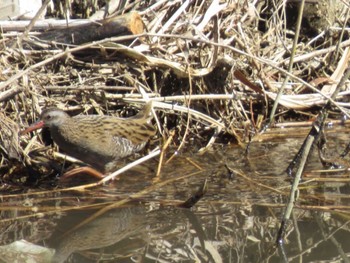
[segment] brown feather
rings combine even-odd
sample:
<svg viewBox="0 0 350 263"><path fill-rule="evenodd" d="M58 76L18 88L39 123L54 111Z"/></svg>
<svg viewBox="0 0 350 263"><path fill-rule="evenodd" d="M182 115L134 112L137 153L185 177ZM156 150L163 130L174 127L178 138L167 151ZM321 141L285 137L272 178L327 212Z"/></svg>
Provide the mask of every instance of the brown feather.
<svg viewBox="0 0 350 263"><path fill-rule="evenodd" d="M151 137L155 135L156 131L155 127L150 122L150 112L153 107L150 102L136 115L129 118L119 118L111 116L89 115L82 115L71 117L60 109L50 109L44 110L40 118L44 122L44 126L49 128L53 139L57 145L65 151L69 155L81 160L99 170L105 172L111 169L116 163L120 159L142 150Z"/></svg>

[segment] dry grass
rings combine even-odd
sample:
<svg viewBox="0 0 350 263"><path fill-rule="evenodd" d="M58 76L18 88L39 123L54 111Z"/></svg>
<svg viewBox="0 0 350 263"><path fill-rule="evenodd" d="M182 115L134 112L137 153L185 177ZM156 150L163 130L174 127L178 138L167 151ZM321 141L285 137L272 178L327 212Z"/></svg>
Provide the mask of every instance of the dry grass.
<svg viewBox="0 0 350 263"><path fill-rule="evenodd" d="M13 158L26 162L32 161L27 154L43 145L38 138L23 137L11 136L13 144L8 143L8 127L18 126L9 130L16 131L37 120L42 108L53 104L74 114L106 114L129 116L135 113L134 106L150 99L155 101L154 106L157 112L159 136L165 140L174 132L173 146L182 148L194 141L197 148L208 146L215 142L247 142L267 123L274 101L281 86L285 86L284 93L281 97L277 114L274 119L278 123L293 120L304 121L315 115L331 94L345 69L350 56L348 34L345 26L347 21L346 4L340 1L334 16L331 11L326 23L302 28L296 49L292 50L295 32L290 4L284 5L284 1L231 1L150 1L145 5L139 1L130 2L115 13L138 11L148 29L127 47L117 42L134 37L117 37L80 45L68 47L49 42L40 42L31 31L26 38L16 31L3 33L0 65L1 141L1 171L7 176L12 173ZM71 1L71 13L82 18L89 16L98 6L79 6L80 1ZM345 87L334 104L334 108L345 113L350 105L347 101L348 91ZM56 6L51 13L64 18L65 8ZM41 45L41 49L33 49L34 44ZM289 82L282 84L288 75ZM46 153L42 153L40 158L46 158ZM239 80L234 76L244 76Z"/></svg>

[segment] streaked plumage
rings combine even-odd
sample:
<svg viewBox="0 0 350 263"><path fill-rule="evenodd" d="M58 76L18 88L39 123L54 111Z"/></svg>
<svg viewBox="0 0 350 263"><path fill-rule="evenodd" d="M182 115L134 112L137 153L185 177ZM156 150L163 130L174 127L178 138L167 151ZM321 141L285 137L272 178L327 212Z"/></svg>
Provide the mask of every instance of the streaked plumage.
<svg viewBox="0 0 350 263"><path fill-rule="evenodd" d="M152 106L149 102L140 113L130 118L119 118L110 116L90 115L80 115L72 117L60 109L54 108L45 109L42 113L39 122L26 129L23 133L28 132L43 127L49 128L53 140L64 152L90 165L97 170L104 173L109 172L114 168L119 160L143 149L151 137L155 135L155 128L150 122L149 116Z"/></svg>

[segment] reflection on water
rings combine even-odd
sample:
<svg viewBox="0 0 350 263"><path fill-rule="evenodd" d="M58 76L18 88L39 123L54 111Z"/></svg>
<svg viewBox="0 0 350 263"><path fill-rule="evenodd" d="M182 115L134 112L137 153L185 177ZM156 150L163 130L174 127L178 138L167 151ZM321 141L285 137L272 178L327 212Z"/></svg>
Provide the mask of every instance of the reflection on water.
<svg viewBox="0 0 350 263"><path fill-rule="evenodd" d="M263 137L252 143L247 157L243 148L217 146L215 150L199 154L182 154L163 166L161 175L156 179L157 161L153 162L122 175L117 181L102 187L80 191L53 191L15 196L2 196L0 227L1 231L0 257L2 262L60 262L265 262L283 262L283 257L275 245L276 234L289 192L290 180L284 171L299 148L302 141L300 134L294 138L279 129L280 136L274 136L274 140L267 140ZM315 153L307 167L303 183L300 187L300 195L290 223L285 241L285 251L288 262L340 262L349 257L350 249L347 244L349 237L349 173L345 170L329 170L325 172ZM327 136L330 155L341 152L348 139L348 130L331 130ZM208 193L191 209L175 208L176 204L187 199L207 178L209 182Z"/></svg>
<svg viewBox="0 0 350 263"><path fill-rule="evenodd" d="M54 262L63 262L73 253L79 254L80 261L85 263L87 259L92 260L121 259L125 260L130 259L142 258L146 255L147 258L161 258L165 259L170 256L173 260L176 256L179 260L189 257L190 254L186 246L186 232L193 230L199 229L197 218L189 211L184 209L168 208L163 208L155 210L151 210L146 206L135 205L137 206L113 209L93 219L93 214L85 215L80 214L77 218L89 218L91 220L79 228L72 230L60 237L60 234L53 235L51 247L55 248ZM198 245L203 244L204 237L201 230L199 234L191 235L203 241ZM167 250L172 248L182 252L169 254ZM64 230L67 228L66 221L71 219L67 218L62 222Z"/></svg>

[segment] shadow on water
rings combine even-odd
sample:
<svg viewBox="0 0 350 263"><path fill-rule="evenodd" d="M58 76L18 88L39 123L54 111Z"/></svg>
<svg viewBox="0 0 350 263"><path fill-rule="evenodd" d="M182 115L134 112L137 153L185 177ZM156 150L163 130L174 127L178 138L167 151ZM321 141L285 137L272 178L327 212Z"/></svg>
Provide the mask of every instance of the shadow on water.
<svg viewBox="0 0 350 263"><path fill-rule="evenodd" d="M249 154L245 156L245 150L236 146L219 146L202 154L180 154L164 166L161 175L156 178L155 173L157 166L156 160L127 173L108 185L91 189L68 191L55 190L36 193L32 190L20 195L2 195L1 217L0 222L1 231L0 262L25 262L30 259L34 262L222 262L283 262L283 258L275 245L277 231L288 198L291 179L283 172L298 150L303 140L303 132L299 130L295 133L283 130L273 130L270 134L266 133L251 144ZM347 169L327 170L320 164L315 150L305 172L298 199L286 232L285 247L287 262L333 262L346 261L350 252L347 242L349 238L349 174ZM348 131L343 127L330 129L327 134L329 153L340 153L348 141ZM176 208L177 204L184 201L195 191L208 178L208 192L192 209Z"/></svg>

